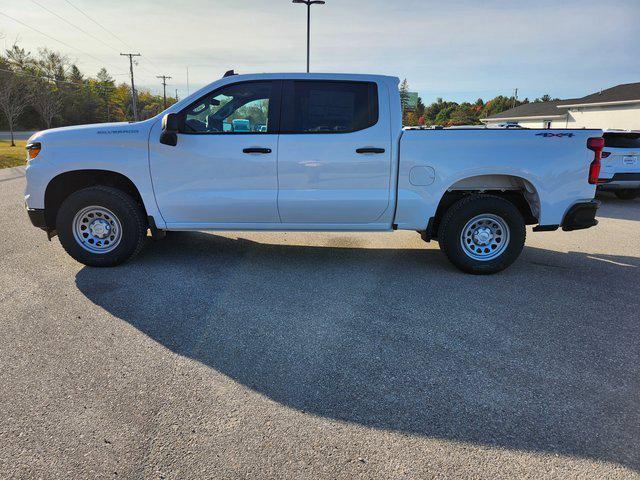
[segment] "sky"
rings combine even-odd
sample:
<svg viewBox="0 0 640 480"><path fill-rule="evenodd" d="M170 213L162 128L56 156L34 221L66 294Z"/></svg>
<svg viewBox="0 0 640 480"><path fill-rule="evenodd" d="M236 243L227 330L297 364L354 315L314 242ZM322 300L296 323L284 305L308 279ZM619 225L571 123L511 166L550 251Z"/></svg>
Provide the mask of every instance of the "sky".
<svg viewBox="0 0 640 480"><path fill-rule="evenodd" d="M577 98L622 83L640 82L640 0L536 0L484 1L379 0L326 0L326 4L312 7L311 46L311 71L319 72L378 73L407 78L411 91L418 91L426 104L439 97L460 102L503 95L510 96L518 87L518 97L532 99L546 94L561 98ZM110 0L0 0L0 48L16 44L35 53L41 46L64 53L87 74L94 75L103 65L117 81L128 81L128 60L119 53L132 52L143 54L134 68L137 85L160 93L161 85L156 75L170 75L168 93L182 97L211 82L231 68L240 73L305 71L306 63L306 6L292 4L290 0Z"/></svg>

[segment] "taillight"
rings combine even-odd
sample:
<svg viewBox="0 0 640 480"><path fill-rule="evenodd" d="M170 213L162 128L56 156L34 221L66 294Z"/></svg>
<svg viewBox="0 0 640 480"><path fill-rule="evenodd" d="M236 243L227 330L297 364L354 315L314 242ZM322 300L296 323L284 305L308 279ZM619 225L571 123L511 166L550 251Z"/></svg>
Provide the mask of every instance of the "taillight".
<svg viewBox="0 0 640 480"><path fill-rule="evenodd" d="M608 158L611 154L611 152L607 152L603 151L601 154L601 158Z"/></svg>
<svg viewBox="0 0 640 480"><path fill-rule="evenodd" d="M588 180L589 184L597 184L600 175L601 165L602 151L604 147L604 138L598 137L593 137L588 139L587 144L587 148L594 151L594 160L590 163L589 175Z"/></svg>

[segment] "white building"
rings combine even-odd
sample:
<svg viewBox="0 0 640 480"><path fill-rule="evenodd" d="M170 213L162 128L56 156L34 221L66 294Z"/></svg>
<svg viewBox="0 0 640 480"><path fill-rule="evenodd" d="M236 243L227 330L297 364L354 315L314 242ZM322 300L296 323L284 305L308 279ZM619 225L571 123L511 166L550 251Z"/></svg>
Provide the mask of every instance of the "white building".
<svg viewBox="0 0 640 480"><path fill-rule="evenodd" d="M485 125L494 126L502 123L513 122L527 128L582 128L625 129L640 130L640 83L630 83L616 86L582 98L550 102L541 102L525 104L481 120Z"/></svg>

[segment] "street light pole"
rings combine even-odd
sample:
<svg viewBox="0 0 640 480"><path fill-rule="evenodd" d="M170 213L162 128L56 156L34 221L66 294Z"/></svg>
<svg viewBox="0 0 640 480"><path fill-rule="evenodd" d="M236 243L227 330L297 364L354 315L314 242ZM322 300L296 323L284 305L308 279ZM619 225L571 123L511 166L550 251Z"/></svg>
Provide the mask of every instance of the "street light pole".
<svg viewBox="0 0 640 480"><path fill-rule="evenodd" d="M310 14L311 10L310 3L307 3L307 53L306 72L309 73L310 69Z"/></svg>
<svg viewBox="0 0 640 480"><path fill-rule="evenodd" d="M307 63L306 70L308 74L310 70L310 17L311 5L317 4L322 5L326 3L324 0L292 0L292 3L296 3L305 4L307 7Z"/></svg>

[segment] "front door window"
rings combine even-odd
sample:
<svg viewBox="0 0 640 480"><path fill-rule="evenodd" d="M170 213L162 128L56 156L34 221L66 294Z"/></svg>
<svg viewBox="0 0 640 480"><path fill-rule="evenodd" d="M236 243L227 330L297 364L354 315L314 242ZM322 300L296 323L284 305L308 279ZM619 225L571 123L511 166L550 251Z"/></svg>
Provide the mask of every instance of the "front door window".
<svg viewBox="0 0 640 480"><path fill-rule="evenodd" d="M247 82L243 83L228 85L199 100L184 112L184 122L180 133L193 134L223 134L270 133L269 110L269 103L273 82Z"/></svg>

